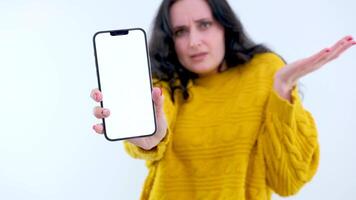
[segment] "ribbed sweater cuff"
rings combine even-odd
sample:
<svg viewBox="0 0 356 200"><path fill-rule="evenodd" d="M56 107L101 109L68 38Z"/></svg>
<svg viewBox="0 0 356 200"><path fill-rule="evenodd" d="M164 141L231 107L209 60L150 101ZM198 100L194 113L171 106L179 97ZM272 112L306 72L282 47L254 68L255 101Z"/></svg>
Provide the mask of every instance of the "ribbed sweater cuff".
<svg viewBox="0 0 356 200"><path fill-rule="evenodd" d="M150 150L146 150L131 143L127 141L124 141L125 148L128 153L133 157L135 158L148 160L152 161L161 159L167 147L167 143L169 142L170 136L170 131L167 130L166 136L164 137L158 145Z"/></svg>

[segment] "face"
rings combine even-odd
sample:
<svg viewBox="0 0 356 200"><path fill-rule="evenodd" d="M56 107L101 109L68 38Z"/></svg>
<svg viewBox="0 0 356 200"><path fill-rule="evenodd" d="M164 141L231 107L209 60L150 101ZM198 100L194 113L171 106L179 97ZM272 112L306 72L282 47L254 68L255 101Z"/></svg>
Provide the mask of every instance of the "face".
<svg viewBox="0 0 356 200"><path fill-rule="evenodd" d="M175 2L170 9L170 16L173 34L175 49L178 58L181 64L188 70L198 74L200 76L204 76L216 73L224 58L225 50L224 28L213 18L211 10L209 6L205 0L180 0Z"/></svg>

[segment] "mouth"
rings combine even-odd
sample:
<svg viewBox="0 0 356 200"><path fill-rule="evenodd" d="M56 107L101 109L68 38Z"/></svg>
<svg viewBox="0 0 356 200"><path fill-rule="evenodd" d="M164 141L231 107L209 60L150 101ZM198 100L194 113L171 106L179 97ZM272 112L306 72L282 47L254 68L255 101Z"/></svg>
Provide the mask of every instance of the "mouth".
<svg viewBox="0 0 356 200"><path fill-rule="evenodd" d="M203 53L198 53L190 55L190 58L194 61L200 61L204 59L208 54L207 52L201 52Z"/></svg>

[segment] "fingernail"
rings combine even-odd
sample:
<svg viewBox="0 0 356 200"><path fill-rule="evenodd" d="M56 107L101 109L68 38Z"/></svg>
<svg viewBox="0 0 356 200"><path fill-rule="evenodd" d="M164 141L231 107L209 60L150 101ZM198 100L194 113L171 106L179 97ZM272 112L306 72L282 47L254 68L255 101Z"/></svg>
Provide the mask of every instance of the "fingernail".
<svg viewBox="0 0 356 200"><path fill-rule="evenodd" d="M347 39L347 41L351 41L353 39L350 35Z"/></svg>

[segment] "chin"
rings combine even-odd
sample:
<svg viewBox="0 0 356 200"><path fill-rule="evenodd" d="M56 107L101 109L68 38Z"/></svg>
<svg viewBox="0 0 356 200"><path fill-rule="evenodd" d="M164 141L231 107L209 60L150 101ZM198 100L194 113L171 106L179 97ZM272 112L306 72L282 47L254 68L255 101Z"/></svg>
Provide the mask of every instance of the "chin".
<svg viewBox="0 0 356 200"><path fill-rule="evenodd" d="M217 73L217 70L215 69L200 69L192 71L200 76L205 76Z"/></svg>
<svg viewBox="0 0 356 200"><path fill-rule="evenodd" d="M193 66L191 71L197 74L201 75L205 75L212 74L217 72L217 69L218 67L213 68L204 66L195 66L194 68Z"/></svg>

